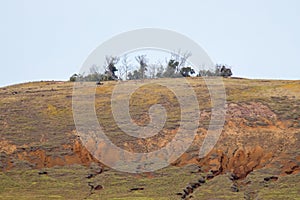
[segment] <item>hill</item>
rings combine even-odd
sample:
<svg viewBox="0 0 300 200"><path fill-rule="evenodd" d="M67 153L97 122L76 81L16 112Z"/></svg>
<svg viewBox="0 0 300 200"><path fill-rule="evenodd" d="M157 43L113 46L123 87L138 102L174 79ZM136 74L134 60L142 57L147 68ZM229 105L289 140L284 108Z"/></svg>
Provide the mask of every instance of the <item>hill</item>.
<svg viewBox="0 0 300 200"><path fill-rule="evenodd" d="M118 172L103 165L89 153L82 144L74 124L72 109L73 82L39 82L27 83L6 87L0 89L0 199L14 199L17 195L21 199L84 199L188 199L191 195L195 199L299 199L300 161L300 81L257 80L237 79L224 79L227 98L227 109L225 125L222 134L213 150L203 158L199 159L198 152L206 135L211 115L211 103L206 85L202 78L188 78L196 93L201 111L198 132L193 143L185 153L170 166L152 173L132 174ZM110 106L110 100L113 89L117 82L105 82L105 84L97 87L95 107L98 119L102 124L106 133L115 144L129 151L150 152L165 146L175 135L180 123L180 112L176 98L173 93L164 87L153 84L143 86L134 93L130 105L132 120L141 125L149 124L148 110L152 104L161 103L168 113L165 127L156 136L146 139L133 139L124 134L114 121ZM172 84L176 84L176 79L165 79Z"/></svg>

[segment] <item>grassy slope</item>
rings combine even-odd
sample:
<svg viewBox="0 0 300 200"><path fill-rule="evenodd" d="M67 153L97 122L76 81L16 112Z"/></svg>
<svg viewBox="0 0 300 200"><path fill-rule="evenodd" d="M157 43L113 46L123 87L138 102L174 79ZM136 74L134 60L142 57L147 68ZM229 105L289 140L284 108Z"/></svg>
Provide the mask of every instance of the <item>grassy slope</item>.
<svg viewBox="0 0 300 200"><path fill-rule="evenodd" d="M46 169L49 175L38 175L38 170L25 161L15 159L13 165L15 166L12 170L0 173L0 199L42 199L82 199L86 197L93 199L181 199L175 194L184 188L186 184L199 178L201 174L192 174L186 168L169 167L149 175L129 175L109 170L91 180L85 178L91 169L78 165L59 167ZM17 146L17 151L30 151L36 149L44 149L48 154L60 157L66 154L73 154L70 150L63 148L62 145L71 144L75 137L71 132L75 129L71 111L72 91L72 84L65 82L40 82L16 85L0 89L0 136L0 140L10 141L9 143ZM295 128L300 128L299 116L300 81L276 81L254 80L239 80L229 79L225 81L228 103L255 102L261 102L268 106L283 120L287 120ZM249 195L251 200L257 197L261 199L275 199L276 194L283 199L299 199L300 194L299 175L291 175L280 178L276 183L266 184L262 183L263 177L267 174L258 171L250 174L247 178L252 179L252 184L246 186L237 193L230 192L230 183L226 175L218 176L193 193L194 199L207 199L211 198L228 199L242 199ZM178 126L178 110L170 108L177 103L172 94L166 92L162 88L153 85L143 88L134 95L138 97L146 91L150 98L145 102L131 102L131 108L135 108L132 114L134 120L141 124L146 124L148 119L146 112L151 104L159 102L166 106L170 112L165 129L172 130ZM128 140L111 120L110 109L106 106L110 96L114 82L110 82L98 88L97 94L105 98L97 99L98 116L113 140L122 147L123 140ZM196 78L190 80L198 96L201 109L211 107L203 80ZM88 180L103 185L104 189L89 196ZM0 150L1 166L5 168L4 163L9 155ZM134 187L144 187L144 190L132 192L129 190ZM158 93L164 94L163 98L154 94ZM167 100L171 100L173 104L168 104ZM207 126L204 121L202 126ZM153 146L148 149L157 148ZM13 95L13 91L18 93Z"/></svg>

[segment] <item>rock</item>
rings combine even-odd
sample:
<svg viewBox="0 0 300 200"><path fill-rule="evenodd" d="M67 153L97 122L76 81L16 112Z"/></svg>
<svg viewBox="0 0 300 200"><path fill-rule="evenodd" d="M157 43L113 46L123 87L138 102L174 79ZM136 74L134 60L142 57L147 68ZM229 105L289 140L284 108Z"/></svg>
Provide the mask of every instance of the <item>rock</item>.
<svg viewBox="0 0 300 200"><path fill-rule="evenodd" d="M231 187L231 191L234 192L239 192L239 189L237 185L235 184L234 183Z"/></svg>
<svg viewBox="0 0 300 200"><path fill-rule="evenodd" d="M201 186L202 185L198 182L194 183L191 184L191 185L193 189L195 189Z"/></svg>
<svg viewBox="0 0 300 200"><path fill-rule="evenodd" d="M212 174L207 174L206 179L209 180L214 178L214 175Z"/></svg>
<svg viewBox="0 0 300 200"><path fill-rule="evenodd" d="M142 187L137 187L135 188L131 188L130 191L134 191L143 190L145 189Z"/></svg>
<svg viewBox="0 0 300 200"><path fill-rule="evenodd" d="M236 174L232 173L229 175L229 179L233 181L236 180L240 179L239 178Z"/></svg>
<svg viewBox="0 0 300 200"><path fill-rule="evenodd" d="M88 186L90 187L90 194L93 194L93 191L98 190L102 190L104 187L102 185L98 185L94 186L95 185L91 183L93 182L88 182Z"/></svg>
<svg viewBox="0 0 300 200"><path fill-rule="evenodd" d="M278 179L278 177L274 176L269 176L271 177L266 177L265 176L264 181L268 181L266 182L271 181L277 181Z"/></svg>
<svg viewBox="0 0 300 200"><path fill-rule="evenodd" d="M47 175L49 173L45 171L41 171L37 173L40 175Z"/></svg>
<svg viewBox="0 0 300 200"><path fill-rule="evenodd" d="M204 178L201 178L197 181L201 184L204 184L206 182Z"/></svg>
<svg viewBox="0 0 300 200"><path fill-rule="evenodd" d="M88 179L95 177L94 176L94 174L89 174L85 177Z"/></svg>
<svg viewBox="0 0 300 200"><path fill-rule="evenodd" d="M186 189L188 192L188 194L191 194L193 191L193 189L191 185L188 185L186 188Z"/></svg>
<svg viewBox="0 0 300 200"><path fill-rule="evenodd" d="M98 185L94 187L94 190L99 190L103 189L103 186L102 185Z"/></svg>
<svg viewBox="0 0 300 200"><path fill-rule="evenodd" d="M187 195L189 194L187 189L183 189L184 194Z"/></svg>

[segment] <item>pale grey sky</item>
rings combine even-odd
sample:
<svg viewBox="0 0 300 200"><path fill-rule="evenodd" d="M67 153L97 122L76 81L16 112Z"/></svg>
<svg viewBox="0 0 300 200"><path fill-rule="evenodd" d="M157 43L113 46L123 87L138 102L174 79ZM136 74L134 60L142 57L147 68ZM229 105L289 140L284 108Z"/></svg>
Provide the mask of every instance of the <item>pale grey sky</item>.
<svg viewBox="0 0 300 200"><path fill-rule="evenodd" d="M79 71L81 65L93 49L114 35L134 29L149 27L173 30L189 37L203 47L215 62L231 65L235 76L254 78L293 79L300 79L300 64L298 58L300 54L300 0L253 0L249 1L233 0L189 0L185 1L167 0L153 0L149 1L135 0L109 0L105 1L97 0L0 0L0 63L1 73L0 86L28 81L45 80L67 80L71 74Z"/></svg>

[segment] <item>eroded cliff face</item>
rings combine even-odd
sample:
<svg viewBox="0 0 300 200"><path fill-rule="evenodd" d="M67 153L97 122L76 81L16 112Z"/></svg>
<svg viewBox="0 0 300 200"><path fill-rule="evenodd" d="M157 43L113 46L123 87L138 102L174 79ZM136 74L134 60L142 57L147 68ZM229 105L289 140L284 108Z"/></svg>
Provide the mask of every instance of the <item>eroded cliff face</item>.
<svg viewBox="0 0 300 200"><path fill-rule="evenodd" d="M182 165L189 163L197 164L201 167L203 171L211 171L215 174L227 173L228 172L233 173L238 178L245 178L252 170L263 168L269 168L277 174L283 175L297 173L300 171L300 164L299 160L300 150L299 152L300 142L299 129L294 123L288 120L280 120L275 113L262 103L250 102L251 103L229 104L228 107L226 121L223 132L216 145L210 153L203 158L190 157L190 155L197 152L195 151L184 154L177 164ZM200 145L206 135L206 131L202 130L204 134L197 136L194 145L191 149L195 149L195 146Z"/></svg>
<svg viewBox="0 0 300 200"><path fill-rule="evenodd" d="M67 144L63 145L59 148L47 150L40 148L31 149L26 145L21 147L11 144L7 141L1 141L1 146L0 153L7 155L1 159L1 164L2 170L6 171L16 167L21 169L23 168L25 169L30 168L34 169L47 168L57 166L62 166L76 164L81 164L87 166L94 162L99 163L86 149L82 144L80 140L77 139L72 141L72 144ZM64 151L64 153L60 152Z"/></svg>

